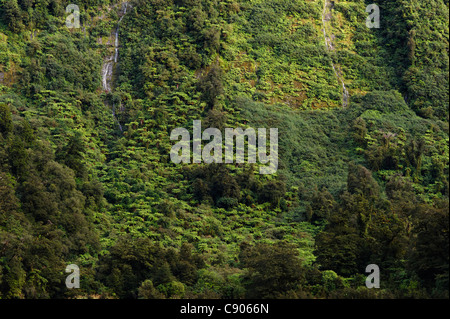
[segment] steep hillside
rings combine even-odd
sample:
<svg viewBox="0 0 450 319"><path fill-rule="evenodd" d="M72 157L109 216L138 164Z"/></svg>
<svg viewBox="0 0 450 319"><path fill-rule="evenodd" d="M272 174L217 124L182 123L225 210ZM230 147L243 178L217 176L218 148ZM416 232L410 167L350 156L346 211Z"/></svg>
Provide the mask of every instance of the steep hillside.
<svg viewBox="0 0 450 319"><path fill-rule="evenodd" d="M0 298L448 298L448 197L449 191L448 0L379 1L381 28L367 28L367 1L290 0L187 0L79 1L81 28L69 28L65 25L67 0L0 0ZM248 164L176 164L171 161L172 131L184 127L192 134L195 120L202 120L202 129L216 128L225 135L225 128L277 128L279 152L277 174L259 174L262 163ZM65 267L71 263L80 266L82 288L69 290L65 285ZM371 263L380 266L382 289L365 288L365 267Z"/></svg>

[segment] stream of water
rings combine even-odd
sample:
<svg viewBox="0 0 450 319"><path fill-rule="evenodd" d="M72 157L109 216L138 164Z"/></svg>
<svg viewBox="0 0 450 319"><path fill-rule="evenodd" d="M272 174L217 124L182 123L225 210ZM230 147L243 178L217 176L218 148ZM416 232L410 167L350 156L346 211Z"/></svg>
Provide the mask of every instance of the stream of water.
<svg viewBox="0 0 450 319"><path fill-rule="evenodd" d="M114 33L114 51L111 55L106 57L103 64L102 69L102 87L105 92L112 92L113 84L112 85L113 80L114 66L118 63L119 57L119 34L120 24L128 9L128 2L124 2L122 5L121 11L119 14L120 18L118 22L117 27ZM112 111L113 116L118 123L120 129L122 132L122 128L116 116L114 103L113 102Z"/></svg>
<svg viewBox="0 0 450 319"><path fill-rule="evenodd" d="M326 23L331 20L332 16L332 9L333 5L331 0L324 0L324 7L322 16L323 30L325 42L325 45L328 51L334 51L335 48L333 44L334 36L333 34L329 35L327 33L327 28ZM336 65L332 62L332 67L340 85L342 86L343 97L342 98L343 107L347 107L349 102L349 93L345 85L344 79L340 67Z"/></svg>

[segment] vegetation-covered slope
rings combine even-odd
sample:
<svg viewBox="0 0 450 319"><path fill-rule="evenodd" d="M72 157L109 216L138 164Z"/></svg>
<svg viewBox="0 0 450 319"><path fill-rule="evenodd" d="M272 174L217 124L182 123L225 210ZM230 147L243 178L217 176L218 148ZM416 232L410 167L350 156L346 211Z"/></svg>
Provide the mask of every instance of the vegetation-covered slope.
<svg viewBox="0 0 450 319"><path fill-rule="evenodd" d="M363 298L448 297L448 1L378 1L381 11L381 29L366 28L366 1L335 1L325 27L333 39L333 51L326 48L324 36L324 1L246 0L130 0L125 16L121 1L77 1L81 11L81 29L68 29L65 25L67 0L0 0L0 298ZM173 164L170 159L172 129L183 126L192 132L193 121L201 119L203 128L265 127L279 129L279 169L276 175L260 175L256 164ZM102 90L102 64L114 49L114 37L120 17L118 63L114 63L113 88L108 92ZM364 268L370 264L380 265L382 289L366 289ZM64 267L74 263L81 268L81 289L66 289ZM339 67L351 98L344 108L342 87L333 67Z"/></svg>

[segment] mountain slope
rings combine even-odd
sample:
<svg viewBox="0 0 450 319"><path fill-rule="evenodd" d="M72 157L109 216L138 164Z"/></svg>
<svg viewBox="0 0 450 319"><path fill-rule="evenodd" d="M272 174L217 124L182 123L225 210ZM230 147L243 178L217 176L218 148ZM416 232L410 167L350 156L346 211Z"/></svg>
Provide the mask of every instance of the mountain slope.
<svg viewBox="0 0 450 319"><path fill-rule="evenodd" d="M440 0L412 1L380 1L381 29L367 29L365 1L337 1L223 0L126 1L126 15L123 1L80 1L81 29L66 29L65 1L0 1L0 298L9 298L359 298L448 297L448 185L448 49L448 2ZM181 126L192 133L193 121L202 120L202 128L279 128L279 166L276 175L259 175L258 164L173 164L170 158L172 130ZM363 272L368 264L380 265L383 289L366 291ZM66 289L64 267L74 263L81 268L81 289ZM326 37L332 41L332 48L326 46Z"/></svg>

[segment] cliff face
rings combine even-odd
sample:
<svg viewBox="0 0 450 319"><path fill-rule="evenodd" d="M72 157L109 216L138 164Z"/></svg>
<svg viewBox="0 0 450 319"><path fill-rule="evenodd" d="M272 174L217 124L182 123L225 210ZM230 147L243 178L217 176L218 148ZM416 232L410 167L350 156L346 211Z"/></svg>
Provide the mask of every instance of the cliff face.
<svg viewBox="0 0 450 319"><path fill-rule="evenodd" d="M65 1L0 1L0 298L69 298L73 297L150 298L391 298L448 297L448 65L448 2L440 0L378 1L380 28L368 28L367 19L371 13L365 1L247 0L150 0L118 1L78 1L81 27L67 29ZM173 163L171 153L176 142L171 133L187 133L186 150L196 149L203 158L215 158L201 150L223 150L219 163ZM263 130L277 132L277 173L260 175L264 154L258 154L256 163L249 163L249 150L265 142L268 150L276 142L259 138ZM226 128L248 130L245 139L243 164L234 157L225 165L226 138ZM361 278L368 264L381 268L382 288L367 291ZM66 289L64 269L71 263L80 266L81 289ZM201 120L200 135L190 129Z"/></svg>

